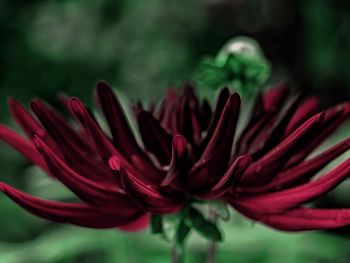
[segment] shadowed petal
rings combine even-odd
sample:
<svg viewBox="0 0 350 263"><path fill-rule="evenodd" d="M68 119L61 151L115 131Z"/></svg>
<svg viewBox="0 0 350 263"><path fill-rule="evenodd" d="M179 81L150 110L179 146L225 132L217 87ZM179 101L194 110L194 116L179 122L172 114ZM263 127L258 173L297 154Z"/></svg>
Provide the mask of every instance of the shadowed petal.
<svg viewBox="0 0 350 263"><path fill-rule="evenodd" d="M15 131L9 128L4 125L0 125L0 139L7 143L8 144L34 164L37 165L46 171L48 171L47 167L43 159L32 143L28 141L25 139Z"/></svg>
<svg viewBox="0 0 350 263"><path fill-rule="evenodd" d="M286 165L286 167L291 167L299 163L303 160L314 150L331 134L342 124L349 118L350 114L350 103L344 103L344 104L333 107L325 112L325 118L318 132L314 134L313 138L306 144L299 148L298 152L294 154L294 156L290 159Z"/></svg>
<svg viewBox="0 0 350 263"><path fill-rule="evenodd" d="M217 101L216 107L212 116L212 118L209 124L207 133L201 144L199 149L200 153L202 153L210 140L216 128L221 116L223 110L229 98L230 94L228 88L225 88L221 90L219 95Z"/></svg>
<svg viewBox="0 0 350 263"><path fill-rule="evenodd" d="M238 94L232 94L227 101L216 128L208 144L200 158L189 173L189 185L195 189L200 189L220 176L225 173L231 156L232 145L239 113L240 101Z"/></svg>
<svg viewBox="0 0 350 263"><path fill-rule="evenodd" d="M128 194L133 198L136 203L138 203L141 208L151 213L160 214L164 214L175 213L179 211L184 205L182 197L168 197L162 194L154 187L146 184L140 180L132 174L124 169L120 165L119 159L116 157L111 157L110 162L111 168L121 173L122 179L123 187Z"/></svg>
<svg viewBox="0 0 350 263"><path fill-rule="evenodd" d="M298 208L290 211L287 211L281 214L266 215L259 219L262 222L274 228L285 231L301 231L310 230L327 229L331 229L345 226L350 224L350 209L320 209L302 208Z"/></svg>
<svg viewBox="0 0 350 263"><path fill-rule="evenodd" d="M250 163L252 158L248 155L244 155L246 156L241 156L236 159L227 171L214 186L210 187L207 192L199 196L202 198L207 199L215 199L220 198L228 192L234 192L235 188L235 186L240 179L241 176Z"/></svg>
<svg viewBox="0 0 350 263"><path fill-rule="evenodd" d="M114 185L99 184L80 175L74 171L65 163L57 157L53 151L43 142L39 138L35 137L34 142L38 150L42 155L47 165L53 176L54 176L64 184L71 190L79 197L83 200L92 203L112 203L116 200L121 201L121 200L125 201L130 204L130 202L126 196L122 194L117 192L118 188Z"/></svg>
<svg viewBox="0 0 350 263"><path fill-rule="evenodd" d="M304 203L309 202L328 192L338 185L346 178L350 175L350 159L348 159L325 175L322 176L316 180L297 187L277 192L261 195L233 200L237 205L249 210L253 215L257 215L267 213L279 213L300 205Z"/></svg>
<svg viewBox="0 0 350 263"><path fill-rule="evenodd" d="M118 228L120 229L127 232L134 232L141 231L148 227L150 222L150 216L149 214L145 214L136 219L136 220L129 223Z"/></svg>
<svg viewBox="0 0 350 263"><path fill-rule="evenodd" d="M272 88L271 88L263 95L263 99L262 103L263 111L267 112L270 111L279 111L284 104L287 98L290 91L289 85L285 83L281 83Z"/></svg>
<svg viewBox="0 0 350 263"><path fill-rule="evenodd" d="M147 179L151 182L156 182L160 180L162 176L161 172L153 165L147 156L138 145L125 117L122 109L119 103L110 86L105 82L100 81L97 86L97 94L99 102L110 128L113 138L113 142L118 151L126 158L130 161L137 167L141 170L146 171L149 178L144 178L145 180Z"/></svg>
<svg viewBox="0 0 350 263"><path fill-rule="evenodd" d="M23 107L19 102L12 98L8 98L8 102L11 114L19 126L25 133L30 140L32 140L32 139L35 135L38 136L48 144L51 148L58 149L58 148L55 142L50 137L46 132L39 122ZM59 153L62 158L61 152L57 149L58 155Z"/></svg>
<svg viewBox="0 0 350 263"><path fill-rule="evenodd" d="M173 181L176 179L188 179L186 178L180 178L178 177L183 177L186 168L186 163L188 155L189 148L189 144L188 143L184 137L180 135L175 135L172 141L172 155L170 164L166 175L160 185L163 186L169 186L169 185L173 186L177 183Z"/></svg>
<svg viewBox="0 0 350 263"><path fill-rule="evenodd" d="M314 116L307 121L288 137L285 139L278 145L266 154L259 160L252 164L246 171L243 176L241 181L248 185L257 185L261 184L270 180L275 176L276 170L280 169L289 159L293 154L301 145L305 144L307 138L310 138L323 121L324 117L324 113L321 113Z"/></svg>
<svg viewBox="0 0 350 263"><path fill-rule="evenodd" d="M68 145L70 146L70 150L72 149L76 149L76 152L85 152L90 153L92 149L90 143L87 143L91 141L81 138L79 135L71 126L67 124L65 120L55 111L50 107L42 102L38 100L32 100L31 105L32 109L47 131L55 141L59 147L63 148L61 147Z"/></svg>
<svg viewBox="0 0 350 263"><path fill-rule="evenodd" d="M116 209L112 212L105 212L98 208L83 204L64 203L53 201L49 201L28 195L5 184L0 181L0 190L20 206L31 213L42 218L62 223L68 223L80 226L94 228L113 228L126 225L128 223L138 219L142 214L139 210L135 209L132 213L120 209Z"/></svg>
<svg viewBox="0 0 350 263"><path fill-rule="evenodd" d="M257 187L245 188L241 189L241 192L248 193L262 193L274 190L279 190L284 189L290 187L297 186L307 182L316 174L330 162L339 156L346 151L350 149L350 138L348 138L311 159L305 161L300 164L289 169L281 172L268 184Z"/></svg>
<svg viewBox="0 0 350 263"><path fill-rule="evenodd" d="M318 112L319 112L320 105L319 98L315 97L309 97L304 100L296 111L289 123L285 131L285 136L287 136L293 132L299 126L309 118Z"/></svg>
<svg viewBox="0 0 350 263"><path fill-rule="evenodd" d="M171 143L172 139L170 134L165 131L160 125L158 121L153 117L151 113L144 111L140 111L137 115L137 119L142 140L146 149L151 152L155 155L162 165L166 165L169 164L171 157Z"/></svg>

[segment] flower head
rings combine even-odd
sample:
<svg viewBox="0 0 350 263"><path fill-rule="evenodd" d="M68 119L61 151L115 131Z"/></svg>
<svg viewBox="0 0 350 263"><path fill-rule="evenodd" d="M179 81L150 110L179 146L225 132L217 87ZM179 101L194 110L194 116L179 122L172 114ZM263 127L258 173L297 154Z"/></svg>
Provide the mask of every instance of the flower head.
<svg viewBox="0 0 350 263"><path fill-rule="evenodd" d="M27 136L28 140L4 125L0 126L0 138L24 155L28 159L69 188L82 201L75 203L49 201L28 195L0 181L0 190L29 212L46 219L94 228L120 228L126 230L138 230L148 226L148 215L164 215L180 213L195 219L192 223L195 228L200 228L196 222L208 223L191 204L211 200L219 200L230 205L246 216L275 228L289 231L332 228L350 224L350 209L323 209L307 208L303 205L325 194L346 179L350 172L350 159L315 180L311 180L325 165L350 148L350 138L311 158L306 158L350 116L350 103L345 103L318 113L318 100L313 97L296 96L288 100L288 87L282 84L258 96L250 119L245 129L236 137L236 130L240 108L240 97L226 88L221 90L214 111L206 100L200 101L190 85L185 85L182 95L170 88L161 104L145 109L139 102L134 108L142 145L133 133L117 99L107 83L101 81L97 86L97 100L109 127L111 137L103 131L88 108L76 98L62 100L80 127L70 126L53 108L36 99L30 104L35 117L14 99L9 100L10 110L15 120ZM207 235L220 238L215 230Z"/></svg>
<svg viewBox="0 0 350 263"><path fill-rule="evenodd" d="M270 74L271 68L270 64L265 57L261 48L257 42L253 39L248 37L240 36L229 40L218 53L215 57L207 57L203 58L199 66L196 78L201 87L205 87L215 90L223 85L231 86L241 94L244 99L251 99L253 96L267 80Z"/></svg>

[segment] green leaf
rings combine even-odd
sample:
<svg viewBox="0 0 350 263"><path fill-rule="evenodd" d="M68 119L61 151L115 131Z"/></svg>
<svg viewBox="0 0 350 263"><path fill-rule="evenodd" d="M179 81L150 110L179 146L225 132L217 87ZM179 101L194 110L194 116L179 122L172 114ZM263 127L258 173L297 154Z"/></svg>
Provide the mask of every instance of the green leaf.
<svg viewBox="0 0 350 263"><path fill-rule="evenodd" d="M158 215L152 215L151 218L151 230L153 234L164 234L163 223L162 216Z"/></svg>
<svg viewBox="0 0 350 263"><path fill-rule="evenodd" d="M213 240L218 241L222 241L222 236L216 224L209 221L205 219L203 215L198 211L195 209L189 206L188 211L188 219L193 227L201 234L207 238Z"/></svg>
<svg viewBox="0 0 350 263"><path fill-rule="evenodd" d="M177 228L176 235L176 240L177 244L181 245L183 244L191 229L191 227L186 224L185 221L181 220Z"/></svg>

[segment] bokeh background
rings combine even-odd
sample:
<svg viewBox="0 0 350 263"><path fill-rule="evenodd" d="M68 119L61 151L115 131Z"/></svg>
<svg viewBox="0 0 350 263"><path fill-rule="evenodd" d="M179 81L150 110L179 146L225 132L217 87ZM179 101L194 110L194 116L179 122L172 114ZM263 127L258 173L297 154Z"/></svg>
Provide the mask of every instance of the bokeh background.
<svg viewBox="0 0 350 263"><path fill-rule="evenodd" d="M176 1L154 0L0 0L0 121L15 127L8 114L6 99L10 95L27 104L34 97L39 97L58 107L57 93L64 93L76 96L92 106L93 87L99 79L105 79L115 87L126 101L153 100L163 95L168 85L179 85L184 80L194 80L194 74L203 56L215 55L225 42L235 36L244 35L256 38L273 67L269 83L284 79L289 81L295 89L321 96L325 105L350 99L350 1L334 0L180 0ZM148 262L168 262L168 245L146 231L138 234L126 234L114 230L98 231L51 223L32 217L0 194L0 263ZM218 262L350 262L350 232L348 228L325 232L312 232L297 234L286 234L250 222L231 211L231 222L219 225L225 232L225 242L219 245ZM0 143L0 179L34 195L61 200L68 199L70 195L66 190L27 162L13 150ZM318 202L318 206L350 206L350 183L345 183ZM190 241L188 262L204 262L207 243L195 234ZM330 144L350 134L350 123L346 125L325 144Z"/></svg>

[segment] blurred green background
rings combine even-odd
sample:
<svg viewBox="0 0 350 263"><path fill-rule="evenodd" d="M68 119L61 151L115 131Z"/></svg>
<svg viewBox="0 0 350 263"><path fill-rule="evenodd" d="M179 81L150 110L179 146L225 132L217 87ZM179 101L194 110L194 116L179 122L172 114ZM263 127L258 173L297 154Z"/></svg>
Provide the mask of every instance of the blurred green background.
<svg viewBox="0 0 350 263"><path fill-rule="evenodd" d="M168 85L178 85L185 80L192 80L202 57L216 54L223 44L233 37L243 35L256 38L272 65L273 72L268 82L287 79L299 90L320 95L326 105L350 98L350 1L332 0L180 0L176 1L156 0L145 1L139 0L0 0L0 71L0 121L14 126L7 109L6 98L11 95L26 103L33 97L39 97L59 106L56 95L61 92L76 96L91 105L94 86L99 79L108 80L129 102L138 99L149 101L161 97ZM127 234L116 231L98 231L51 223L32 217L0 194L0 263L145 262L168 262L168 245L150 235L148 229L144 233ZM247 221L232 211L230 223L221 224L225 234L225 242L219 245L218 262L350 262L350 230L345 228L336 231L293 234L281 233ZM35 195L62 200L69 198L69 194L63 187L49 179L7 146L0 144L1 180ZM350 184L346 183L318 202L319 206L350 206ZM208 244L197 236L192 236L187 262L205 262L205 250ZM345 125L338 134L332 137L328 144L349 135L350 125Z"/></svg>

